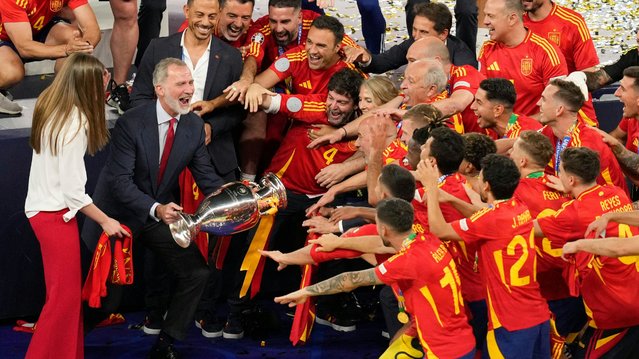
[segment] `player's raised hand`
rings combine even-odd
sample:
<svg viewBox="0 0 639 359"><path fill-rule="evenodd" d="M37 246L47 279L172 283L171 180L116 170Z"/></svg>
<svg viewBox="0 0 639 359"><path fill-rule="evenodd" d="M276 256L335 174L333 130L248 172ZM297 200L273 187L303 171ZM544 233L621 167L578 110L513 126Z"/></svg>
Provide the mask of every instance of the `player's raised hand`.
<svg viewBox="0 0 639 359"><path fill-rule="evenodd" d="M323 124L313 124L309 130L308 129L308 134L309 138L311 141L316 139L322 136L330 134L339 130L334 127L329 125Z"/></svg>
<svg viewBox="0 0 639 359"><path fill-rule="evenodd" d="M335 131L326 135L320 136L313 140L308 144L307 148L313 149L325 144L333 144L341 140L345 137L344 134L344 130L338 130L340 131Z"/></svg>
<svg viewBox="0 0 639 359"><path fill-rule="evenodd" d="M344 46L342 49L344 52L345 58L345 62L352 63L358 62L362 63L366 63L371 60L371 56L369 52L365 49L361 47Z"/></svg>
<svg viewBox="0 0 639 359"><path fill-rule="evenodd" d="M207 114L213 112L215 109L215 107L211 101L201 100L203 101L197 101L192 104L191 105L191 111L195 112L198 116L202 117Z"/></svg>
<svg viewBox="0 0 639 359"><path fill-rule="evenodd" d="M318 233L322 234L335 233L339 232L339 228L336 224L331 222L326 218L322 216L314 216L301 223L305 227L310 227L307 231L309 233Z"/></svg>
<svg viewBox="0 0 639 359"><path fill-rule="evenodd" d="M322 207L334 201L335 197L335 194L329 189L319 200L319 201L307 209L306 212L307 217L311 217L312 216Z"/></svg>
<svg viewBox="0 0 639 359"><path fill-rule="evenodd" d="M563 246L562 251L562 259L569 262L572 256L573 255L579 251L578 248L577 241L571 241L573 242L568 242Z"/></svg>
<svg viewBox="0 0 639 359"><path fill-rule="evenodd" d="M69 40L65 46L65 53L68 55L75 52L92 53L95 47L88 41L83 38L81 32L78 30L74 30L72 34L72 38Z"/></svg>
<svg viewBox="0 0 639 359"><path fill-rule="evenodd" d="M308 242L309 244L313 244L317 245L316 251L321 252L331 252L337 249L343 240L339 237L333 234L325 234L320 237L316 239L310 240Z"/></svg>
<svg viewBox="0 0 639 359"><path fill-rule="evenodd" d="M262 104L263 100L263 95L274 96L277 94L266 89L257 83L254 83L249 86L245 99L244 104L244 109L247 109L251 112L257 112Z"/></svg>
<svg viewBox="0 0 639 359"><path fill-rule="evenodd" d="M546 186L559 192L566 193L567 193L565 188L563 184L559 178L555 176L549 175L546 176L546 177L548 181L546 182Z"/></svg>
<svg viewBox="0 0 639 359"><path fill-rule="evenodd" d="M229 86L222 91L226 94L226 99L230 101L234 101L236 100L244 104L244 99L247 92L251 83L251 82L245 79L240 79Z"/></svg>
<svg viewBox="0 0 639 359"><path fill-rule="evenodd" d="M286 264L284 258L285 254L280 251L272 251L258 250L259 253L263 256L271 259L278 263L278 265L277 270L280 271L287 267L287 262Z"/></svg>
<svg viewBox="0 0 639 359"><path fill-rule="evenodd" d="M357 207L349 206L343 206L335 209L332 213L329 219L331 223L337 223L342 220L346 220L355 218L359 216L358 209Z"/></svg>
<svg viewBox="0 0 639 359"><path fill-rule="evenodd" d="M433 163L429 160L421 160L418 164L417 168L415 172L415 178L422 184L426 191L433 190L437 190L438 186L438 182L439 174L437 167L437 165Z"/></svg>
<svg viewBox="0 0 639 359"><path fill-rule="evenodd" d="M347 166L342 163L334 163L322 169L315 177L317 183L322 187L329 188L338 183L342 181L348 174Z"/></svg>

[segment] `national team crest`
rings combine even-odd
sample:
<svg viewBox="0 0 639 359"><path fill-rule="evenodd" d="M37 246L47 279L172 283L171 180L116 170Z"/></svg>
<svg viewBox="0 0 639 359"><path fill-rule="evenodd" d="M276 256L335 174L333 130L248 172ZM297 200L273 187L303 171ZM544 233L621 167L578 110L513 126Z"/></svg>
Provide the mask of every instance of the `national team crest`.
<svg viewBox="0 0 639 359"><path fill-rule="evenodd" d="M531 58L525 58L521 60L521 69L520 67L521 73L525 76L527 76L531 74L533 69L533 59Z"/></svg>
<svg viewBox="0 0 639 359"><path fill-rule="evenodd" d="M548 33L548 39L554 43L558 46L560 46L561 34L562 33L554 31Z"/></svg>
<svg viewBox="0 0 639 359"><path fill-rule="evenodd" d="M258 32L253 35L252 34L251 41L253 43L257 43L262 44L264 41L264 37L262 33Z"/></svg>
<svg viewBox="0 0 639 359"><path fill-rule="evenodd" d="M64 5L63 0L51 0L49 1L50 5L50 10L53 12L57 12L61 11Z"/></svg>

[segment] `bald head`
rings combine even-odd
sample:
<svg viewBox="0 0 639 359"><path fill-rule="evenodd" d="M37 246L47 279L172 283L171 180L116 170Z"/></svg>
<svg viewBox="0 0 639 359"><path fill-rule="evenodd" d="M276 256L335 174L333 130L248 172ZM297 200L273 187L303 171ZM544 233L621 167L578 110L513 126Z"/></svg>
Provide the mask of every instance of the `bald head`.
<svg viewBox="0 0 639 359"><path fill-rule="evenodd" d="M445 66L450 64L450 53L443 41L436 37L428 36L415 41L407 51L407 58L408 62L412 62L424 59L435 59L440 61Z"/></svg>

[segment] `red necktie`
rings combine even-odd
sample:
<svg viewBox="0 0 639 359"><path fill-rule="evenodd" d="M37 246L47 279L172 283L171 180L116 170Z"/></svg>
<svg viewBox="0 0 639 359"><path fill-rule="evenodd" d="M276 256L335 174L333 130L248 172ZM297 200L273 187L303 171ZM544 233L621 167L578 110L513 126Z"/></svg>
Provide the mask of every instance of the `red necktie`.
<svg viewBox="0 0 639 359"><path fill-rule="evenodd" d="M171 151L174 140L175 134L174 130L174 126L177 120L171 117L165 143L160 162L157 180L158 184L162 182L161 181L167 165L169 156Z"/></svg>

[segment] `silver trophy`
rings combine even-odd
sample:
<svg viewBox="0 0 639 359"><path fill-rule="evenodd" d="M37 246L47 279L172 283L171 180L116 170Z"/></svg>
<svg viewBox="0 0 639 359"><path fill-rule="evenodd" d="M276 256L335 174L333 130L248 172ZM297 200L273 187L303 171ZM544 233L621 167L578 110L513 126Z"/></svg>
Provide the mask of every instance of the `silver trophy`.
<svg viewBox="0 0 639 359"><path fill-rule="evenodd" d="M226 184L203 200L195 214L191 215L180 213L180 219L169 225L171 233L175 241L180 247L187 248L200 231L216 235L229 235L250 229L257 224L262 216L275 213L280 208L286 208L287 202L286 189L278 177L272 173L267 173L257 184L252 182L248 184L241 182L234 182Z"/></svg>

